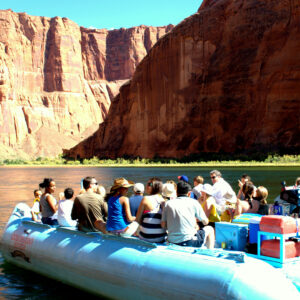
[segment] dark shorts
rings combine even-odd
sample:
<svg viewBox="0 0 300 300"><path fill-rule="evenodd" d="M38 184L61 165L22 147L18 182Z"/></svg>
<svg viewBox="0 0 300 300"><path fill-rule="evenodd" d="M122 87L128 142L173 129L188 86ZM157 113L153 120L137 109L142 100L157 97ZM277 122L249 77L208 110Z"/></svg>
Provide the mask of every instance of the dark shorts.
<svg viewBox="0 0 300 300"><path fill-rule="evenodd" d="M202 229L200 229L195 235L196 239L194 239L186 241L179 243L177 243L177 245L191 247L200 247L202 246L204 241L205 241L205 236L206 234L204 230Z"/></svg>
<svg viewBox="0 0 300 300"><path fill-rule="evenodd" d="M210 222L206 225L202 225L204 224L201 222L197 222L198 225L200 229L202 229L206 226L210 226L214 228L215 228L215 222Z"/></svg>
<svg viewBox="0 0 300 300"><path fill-rule="evenodd" d="M52 219L49 217L42 217L42 219L41 219L43 224L54 225L58 225L58 223L57 219Z"/></svg>

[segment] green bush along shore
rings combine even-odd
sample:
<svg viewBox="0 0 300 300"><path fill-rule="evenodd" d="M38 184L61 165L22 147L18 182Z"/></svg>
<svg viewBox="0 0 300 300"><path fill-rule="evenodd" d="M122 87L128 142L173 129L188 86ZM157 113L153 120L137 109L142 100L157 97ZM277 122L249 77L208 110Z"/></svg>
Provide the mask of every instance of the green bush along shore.
<svg viewBox="0 0 300 300"><path fill-rule="evenodd" d="M284 155L270 154L264 157L262 156L234 156L214 154L210 156L206 155L195 157L186 157L181 159L163 158L146 159L144 158L118 158L114 160L110 159L102 159L95 157L90 159L74 160L59 156L55 158L44 158L40 157L34 160L10 159L6 159L0 160L0 165L3 166L79 166L122 167L122 166L127 167L174 167L189 166L193 167L202 166L228 166L232 167L245 166L300 166L300 155Z"/></svg>

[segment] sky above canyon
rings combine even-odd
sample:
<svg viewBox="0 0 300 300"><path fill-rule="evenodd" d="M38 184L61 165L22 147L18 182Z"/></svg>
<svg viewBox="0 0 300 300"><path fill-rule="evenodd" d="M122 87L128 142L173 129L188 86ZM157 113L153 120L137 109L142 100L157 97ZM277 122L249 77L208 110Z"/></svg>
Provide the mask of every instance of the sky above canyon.
<svg viewBox="0 0 300 300"><path fill-rule="evenodd" d="M117 29L123 27L128 28L141 25L154 26L162 26L170 24L177 24L187 17L197 12L201 4L202 0L152 0L148 1L142 0L50 0L25 0L8 0L0 4L0 9L11 9L15 12L25 12L30 15L38 16L53 17L57 16L61 17L65 17L75 22L79 25L88 28L95 28L100 29L104 28L111 29Z"/></svg>

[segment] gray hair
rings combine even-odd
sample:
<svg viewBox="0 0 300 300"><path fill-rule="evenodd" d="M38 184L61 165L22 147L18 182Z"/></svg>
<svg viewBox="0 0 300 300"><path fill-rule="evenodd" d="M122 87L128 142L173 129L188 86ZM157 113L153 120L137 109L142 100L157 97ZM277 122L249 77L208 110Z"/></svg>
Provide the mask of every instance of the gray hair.
<svg viewBox="0 0 300 300"><path fill-rule="evenodd" d="M215 174L217 176L222 177L222 175L220 171L216 170L213 170L210 172L210 176L211 175Z"/></svg>

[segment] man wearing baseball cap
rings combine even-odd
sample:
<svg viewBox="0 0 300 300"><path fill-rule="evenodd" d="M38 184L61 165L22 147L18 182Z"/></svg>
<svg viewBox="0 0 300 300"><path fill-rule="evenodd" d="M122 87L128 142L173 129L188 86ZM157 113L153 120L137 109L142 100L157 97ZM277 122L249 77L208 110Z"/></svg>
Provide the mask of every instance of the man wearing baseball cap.
<svg viewBox="0 0 300 300"><path fill-rule="evenodd" d="M179 181L185 181L183 182L189 183L189 180L187 176L185 175L182 175L178 176L178 178Z"/></svg>
<svg viewBox="0 0 300 300"><path fill-rule="evenodd" d="M145 189L143 184L141 183L135 183L133 187L134 195L132 195L129 199L130 204L130 208L132 216L136 216L138 208L142 199L143 199L144 189Z"/></svg>

